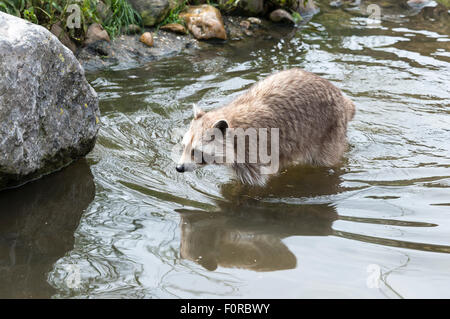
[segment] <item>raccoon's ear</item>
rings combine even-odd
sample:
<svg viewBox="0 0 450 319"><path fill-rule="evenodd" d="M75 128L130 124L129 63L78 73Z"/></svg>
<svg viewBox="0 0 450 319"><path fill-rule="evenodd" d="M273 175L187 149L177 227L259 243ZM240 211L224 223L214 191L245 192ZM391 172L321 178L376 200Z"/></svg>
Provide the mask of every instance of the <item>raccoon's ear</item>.
<svg viewBox="0 0 450 319"><path fill-rule="evenodd" d="M229 129L229 125L228 122L224 119L220 119L222 120L218 120L213 126L213 128L217 128L221 130L224 135L226 130L228 127Z"/></svg>
<svg viewBox="0 0 450 319"><path fill-rule="evenodd" d="M199 108L196 104L193 104L193 108L194 118L196 120L198 119L205 114L205 112Z"/></svg>

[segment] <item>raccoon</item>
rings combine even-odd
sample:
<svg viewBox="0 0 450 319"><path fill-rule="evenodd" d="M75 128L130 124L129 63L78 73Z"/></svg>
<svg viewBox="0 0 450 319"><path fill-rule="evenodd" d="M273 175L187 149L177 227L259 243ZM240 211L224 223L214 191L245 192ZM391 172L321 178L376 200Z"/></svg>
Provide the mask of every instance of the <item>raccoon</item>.
<svg viewBox="0 0 450 319"><path fill-rule="evenodd" d="M298 68L294 68L273 74L255 84L244 93L227 105L208 112L202 110L194 105L194 117L183 139L183 153L176 167L177 171L181 173L190 171L207 164L227 165L233 169L238 179L243 183L255 185L264 185L271 174L275 174L289 165L301 164L332 167L338 164L347 147L347 123L354 117L355 111L354 103L329 81L314 74ZM270 153L270 161L262 161L261 151L262 147ZM239 151L243 151L243 156L239 158ZM262 139L268 145L262 146ZM252 137L256 131L256 140ZM266 137L262 134L266 130ZM242 141L246 142L242 147Z"/></svg>

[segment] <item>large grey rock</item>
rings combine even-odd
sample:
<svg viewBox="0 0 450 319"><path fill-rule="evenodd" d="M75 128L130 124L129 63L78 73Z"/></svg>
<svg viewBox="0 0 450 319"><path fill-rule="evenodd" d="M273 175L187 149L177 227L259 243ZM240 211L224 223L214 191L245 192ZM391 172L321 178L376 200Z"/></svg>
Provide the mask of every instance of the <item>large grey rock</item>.
<svg viewBox="0 0 450 319"><path fill-rule="evenodd" d="M98 98L96 93L86 80L83 69L71 51L59 42L57 38L46 29L13 16L0 12L0 181L0 189L18 185L59 169L69 164L75 159L86 155L94 146L99 126L99 117Z"/></svg>

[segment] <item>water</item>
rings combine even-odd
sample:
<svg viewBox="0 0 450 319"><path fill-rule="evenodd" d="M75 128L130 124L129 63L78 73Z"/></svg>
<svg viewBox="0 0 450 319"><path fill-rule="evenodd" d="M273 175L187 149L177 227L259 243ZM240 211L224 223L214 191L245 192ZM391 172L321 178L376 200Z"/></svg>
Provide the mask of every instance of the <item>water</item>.
<svg viewBox="0 0 450 319"><path fill-rule="evenodd" d="M357 10L330 9L323 5L322 12L303 28L294 30L275 27L272 38L255 43L235 42L223 46L205 44L203 50L149 64L137 69L102 72L87 76L101 98L102 124L96 148L87 158L62 171L16 190L0 193L0 204L8 211L0 216L0 297L104 298L241 297L301 298L305 297L370 298L450 297L450 28L448 15L443 7L427 8L418 15L410 16L394 6L383 7L387 16L380 26L366 26L367 18ZM357 113L348 130L350 146L341 166L333 169L304 167L290 169L261 190L238 186L225 168L210 167L188 174L177 174L171 156L179 137L178 128L186 128L192 116L191 105L195 102L208 111L229 101L253 83L274 71L296 66L314 72L330 80L355 101Z"/></svg>

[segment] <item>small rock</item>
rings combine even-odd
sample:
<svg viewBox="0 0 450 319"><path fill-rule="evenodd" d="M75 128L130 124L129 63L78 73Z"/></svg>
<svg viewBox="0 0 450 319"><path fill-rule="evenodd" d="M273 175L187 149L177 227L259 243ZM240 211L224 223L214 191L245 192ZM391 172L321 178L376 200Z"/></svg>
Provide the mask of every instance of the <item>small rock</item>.
<svg viewBox="0 0 450 319"><path fill-rule="evenodd" d="M85 44L88 45L95 42L100 41L105 41L110 42L110 38L106 30L105 31L101 25L97 23L92 23L89 27L86 34Z"/></svg>
<svg viewBox="0 0 450 319"><path fill-rule="evenodd" d="M291 14L290 14L286 11L282 9L277 9L270 13L270 20L274 22L279 22L286 23L294 25L295 23L295 21Z"/></svg>
<svg viewBox="0 0 450 319"><path fill-rule="evenodd" d="M244 28L245 29L249 29L251 24L249 21L245 20L243 20L242 22L241 20L240 26Z"/></svg>
<svg viewBox="0 0 450 319"><path fill-rule="evenodd" d="M140 38L140 41L150 47L153 46L153 42L154 43L152 34L150 32L146 32L142 34Z"/></svg>
<svg viewBox="0 0 450 319"><path fill-rule="evenodd" d="M258 18L254 17L251 17L246 20L248 21L252 24L254 24L261 25L262 21Z"/></svg>
<svg viewBox="0 0 450 319"><path fill-rule="evenodd" d="M72 41L68 35L61 27L61 23L56 23L58 24L53 24L50 30L50 32L56 36L61 43L67 47L73 52L75 52L77 48L76 44Z"/></svg>
<svg viewBox="0 0 450 319"><path fill-rule="evenodd" d="M167 24L159 28L162 30L164 30L180 34L187 34L187 30L186 29L183 25L176 23L170 23L172 24Z"/></svg>
<svg viewBox="0 0 450 319"><path fill-rule="evenodd" d="M222 18L220 11L216 8L210 5L200 5L198 6L189 6L185 12L183 12L179 15L185 22L189 30L194 36L195 38L203 40L211 39L215 38L225 40L227 39L227 37Z"/></svg>
<svg viewBox="0 0 450 319"><path fill-rule="evenodd" d="M140 26L133 24L131 24L127 26L124 31L127 34L137 34L142 32L140 31L142 31Z"/></svg>

